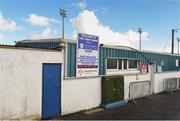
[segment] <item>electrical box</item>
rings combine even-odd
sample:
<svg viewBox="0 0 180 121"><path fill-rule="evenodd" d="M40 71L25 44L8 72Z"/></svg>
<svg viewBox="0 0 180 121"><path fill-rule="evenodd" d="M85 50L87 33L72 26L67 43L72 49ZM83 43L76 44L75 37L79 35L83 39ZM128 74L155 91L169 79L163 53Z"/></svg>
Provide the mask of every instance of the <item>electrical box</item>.
<svg viewBox="0 0 180 121"><path fill-rule="evenodd" d="M102 104L104 105L109 104L115 102L121 101L124 100L124 77L122 76L106 76L102 77Z"/></svg>

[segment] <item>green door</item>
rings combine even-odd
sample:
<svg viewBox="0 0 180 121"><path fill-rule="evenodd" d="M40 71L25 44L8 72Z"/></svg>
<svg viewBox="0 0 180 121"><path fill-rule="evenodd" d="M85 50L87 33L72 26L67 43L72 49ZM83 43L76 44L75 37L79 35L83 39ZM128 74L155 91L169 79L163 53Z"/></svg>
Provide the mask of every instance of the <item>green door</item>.
<svg viewBox="0 0 180 121"><path fill-rule="evenodd" d="M124 100L124 82L123 77L118 77L120 78L116 78L115 83L115 87L116 91L115 93L116 97L115 95L115 100L118 101Z"/></svg>
<svg viewBox="0 0 180 121"><path fill-rule="evenodd" d="M116 96L115 93L115 79L111 78L112 79L107 80L107 103L109 103L114 102L116 97L114 96Z"/></svg>
<svg viewBox="0 0 180 121"><path fill-rule="evenodd" d="M113 102L114 102L115 98L114 87L115 89L115 80L112 78L106 77L102 77L102 104L107 104Z"/></svg>

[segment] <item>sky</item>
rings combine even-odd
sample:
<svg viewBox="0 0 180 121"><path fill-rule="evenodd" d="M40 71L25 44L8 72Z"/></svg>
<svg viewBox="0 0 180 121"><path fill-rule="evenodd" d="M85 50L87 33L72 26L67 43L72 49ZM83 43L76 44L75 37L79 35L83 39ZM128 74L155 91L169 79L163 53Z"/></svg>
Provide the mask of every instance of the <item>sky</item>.
<svg viewBox="0 0 180 121"><path fill-rule="evenodd" d="M67 16L65 19L65 38L70 39L76 39L77 33L85 33L99 36L100 40L100 43L111 45L121 45L130 46L135 48L139 48L139 39L138 28L142 28L143 31L142 36L142 49L146 50L150 50L162 52L170 52L171 46L171 34L172 28L176 29L180 28L180 0L0 0L0 44L14 44L14 41L29 39L54 38L58 38L62 36L61 33L62 22L61 17L59 13L59 8L65 8ZM175 52L177 52L177 42L176 38L180 36L180 30L175 33Z"/></svg>

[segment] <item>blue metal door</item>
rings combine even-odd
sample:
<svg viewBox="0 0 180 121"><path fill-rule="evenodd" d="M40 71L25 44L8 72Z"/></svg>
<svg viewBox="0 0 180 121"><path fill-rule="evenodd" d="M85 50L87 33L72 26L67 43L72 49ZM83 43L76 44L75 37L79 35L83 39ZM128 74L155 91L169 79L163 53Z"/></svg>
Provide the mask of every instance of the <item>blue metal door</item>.
<svg viewBox="0 0 180 121"><path fill-rule="evenodd" d="M61 94L61 65L59 64L43 64L43 95L42 116L43 118L47 118L55 116L60 114L61 112Z"/></svg>

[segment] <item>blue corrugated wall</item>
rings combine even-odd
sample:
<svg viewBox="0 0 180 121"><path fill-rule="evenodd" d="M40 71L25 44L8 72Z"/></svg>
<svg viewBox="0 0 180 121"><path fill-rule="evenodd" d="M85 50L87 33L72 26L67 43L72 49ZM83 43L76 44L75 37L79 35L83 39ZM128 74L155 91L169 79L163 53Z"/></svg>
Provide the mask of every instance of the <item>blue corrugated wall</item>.
<svg viewBox="0 0 180 121"><path fill-rule="evenodd" d="M126 50L114 49L110 48L100 47L99 58L99 74L104 76L106 67L106 61L105 63L106 58L110 57L123 58L136 58L140 59L141 63L147 63L148 61L139 53L135 51ZM162 70L165 71L171 71L180 70L180 67L176 67L175 63L176 59L179 59L180 61L180 56L162 55L161 54L149 53L142 52L143 55L150 61L156 62L157 67L159 65L160 67L160 61L163 60L164 60L164 66L162 66ZM75 77L76 75L76 44L68 43L67 56L67 76L70 77Z"/></svg>
<svg viewBox="0 0 180 121"><path fill-rule="evenodd" d="M67 55L67 76L70 77L75 77L76 75L76 44L68 44Z"/></svg>
<svg viewBox="0 0 180 121"><path fill-rule="evenodd" d="M26 43L20 42L16 43L16 45L14 46L20 47L24 47L37 48L42 48L46 49L59 47L60 43L60 41L58 42L59 41L55 42L32 42Z"/></svg>

